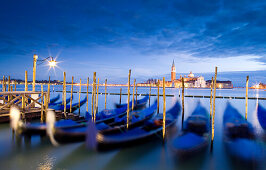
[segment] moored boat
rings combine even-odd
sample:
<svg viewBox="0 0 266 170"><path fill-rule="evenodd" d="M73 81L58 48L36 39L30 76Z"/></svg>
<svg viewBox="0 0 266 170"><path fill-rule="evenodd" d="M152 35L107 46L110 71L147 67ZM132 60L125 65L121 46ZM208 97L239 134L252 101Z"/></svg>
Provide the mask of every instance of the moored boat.
<svg viewBox="0 0 266 170"><path fill-rule="evenodd" d="M128 130L135 128L135 127L143 125L145 121L153 117L155 112L157 108L157 101L155 101L153 105L150 107L140 111L136 111L130 112L130 121L127 129L127 119L126 115L122 116L123 117L116 116L116 117L113 122L107 121L101 121L101 119L95 123L96 129L102 133L103 134L107 134L122 133ZM86 137L87 130L87 126L71 126L73 127L61 128L56 128L54 131L54 138L57 142L62 143L68 143L85 141Z"/></svg>
<svg viewBox="0 0 266 170"><path fill-rule="evenodd" d="M263 160L263 149L255 140L255 134L253 126L229 103L228 103L224 113L223 119L224 135L224 143L226 148L231 156L235 159L240 161L244 163L257 163Z"/></svg>
<svg viewBox="0 0 266 170"><path fill-rule="evenodd" d="M265 131L266 129L266 109L264 108L259 104L258 107L257 114L258 120L261 126Z"/></svg>
<svg viewBox="0 0 266 170"><path fill-rule="evenodd" d="M201 151L208 146L210 133L210 117L206 109L198 103L198 104L193 112L184 123L184 125L183 132L171 142L171 149L172 149L174 153L176 153L179 158L183 158L191 155L196 153L197 152Z"/></svg>
<svg viewBox="0 0 266 170"><path fill-rule="evenodd" d="M50 104L53 103L55 103L58 99L59 101L60 95L59 93L57 96L51 99L50 100Z"/></svg>
<svg viewBox="0 0 266 170"><path fill-rule="evenodd" d="M155 139L162 139L163 121L163 119L162 114L159 114L154 117L153 118L146 121L145 121L143 125L126 131L121 133L107 134L106 134L99 132L94 133L93 130L93 126L92 122L88 127L90 127L87 131L87 135L86 144L89 149L106 150L123 147L130 146L149 141ZM175 125L176 121L181 109L179 102L176 102L174 106L166 113L166 117L165 126L166 130L167 130Z"/></svg>
<svg viewBox="0 0 266 170"><path fill-rule="evenodd" d="M145 97L139 100L135 100L134 103L134 108L136 109L140 109L145 107L149 98L149 95L146 95ZM116 108L120 108L125 106L128 104L126 103L122 104L116 104ZM132 101L129 102L132 103Z"/></svg>

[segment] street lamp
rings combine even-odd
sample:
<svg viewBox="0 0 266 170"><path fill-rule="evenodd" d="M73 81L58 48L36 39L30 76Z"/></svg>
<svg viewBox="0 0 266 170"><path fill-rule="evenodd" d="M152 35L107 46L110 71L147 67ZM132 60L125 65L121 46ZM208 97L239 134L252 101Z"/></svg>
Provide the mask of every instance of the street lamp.
<svg viewBox="0 0 266 170"><path fill-rule="evenodd" d="M32 87L32 91L35 91L35 87L36 75L36 66L37 62L39 62L38 65L45 63L43 62L48 62L48 65L51 67L55 67L57 63L56 60L57 59L55 59L51 56L48 57L40 60L38 60L38 55L34 54L33 57L33 80Z"/></svg>

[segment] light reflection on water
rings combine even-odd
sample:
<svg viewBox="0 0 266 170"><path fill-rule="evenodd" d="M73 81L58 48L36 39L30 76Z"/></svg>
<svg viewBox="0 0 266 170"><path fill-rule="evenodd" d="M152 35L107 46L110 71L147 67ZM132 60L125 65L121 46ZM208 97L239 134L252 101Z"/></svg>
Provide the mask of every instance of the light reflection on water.
<svg viewBox="0 0 266 170"><path fill-rule="evenodd" d="M30 139L21 139L15 138L12 142L12 132L7 124L0 125L0 144L1 148L0 157L0 161L1 169L71 169L159 169L197 169L201 170L210 169L241 169L244 167L235 167L225 150L223 143L223 134L222 123L223 113L228 100L244 117L245 111L245 100L235 99L216 99L215 135L213 153L209 154L209 147L205 152L195 155L186 161L176 159L171 151L169 147L169 142L164 143L160 140L154 141L133 147L102 153L96 153L86 150L83 143L64 145L54 148L47 138L33 137ZM248 120L252 123L256 130L257 135L261 137L264 133L257 119L256 107L259 103L266 107L266 100L249 100L248 107ZM184 121L190 115L195 108L198 101L209 111L210 105L208 98L185 98L185 110ZM217 89L217 95L222 96L245 96L245 89ZM165 90L167 94L175 94L175 97L166 97L166 106L168 110L178 99L179 89L170 88ZM185 89L185 95L210 95L210 89ZM107 108L114 108L114 103L119 101L119 95L107 95ZM249 97L266 97L266 92L262 90L249 90ZM104 109L104 95L99 95L99 110ZM112 92L119 93L120 87L107 87L108 92ZM146 88L138 87L138 93L148 93L150 88ZM180 133L181 125L181 115L177 122L177 133ZM127 95L122 95L122 102L127 102ZM163 111L162 98L160 96L160 111ZM74 94L74 103L78 101L78 94ZM85 113L86 107L85 104L81 109L81 113ZM152 87L152 93L156 95L157 89ZM61 90L62 86L55 86L55 90ZM157 97L151 96L151 104ZM104 93L104 87L100 87L99 91ZM127 93L127 88L123 88L123 93ZM51 97L56 96L56 93L51 93ZM91 98L89 96L89 107L90 109ZM86 91L85 85L81 91ZM81 99L87 95L82 94ZM75 90L80 89L76 85ZM40 90L39 85L36 90ZM162 88L159 92L162 93Z"/></svg>

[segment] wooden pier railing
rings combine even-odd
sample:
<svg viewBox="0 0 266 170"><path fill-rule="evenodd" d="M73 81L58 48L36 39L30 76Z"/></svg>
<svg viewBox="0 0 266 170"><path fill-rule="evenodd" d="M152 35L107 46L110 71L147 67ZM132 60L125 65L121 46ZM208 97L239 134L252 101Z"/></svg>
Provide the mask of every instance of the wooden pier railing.
<svg viewBox="0 0 266 170"><path fill-rule="evenodd" d="M25 116L26 113L37 112L41 114L42 121L44 117L44 113L48 108L48 102L45 100L48 100L48 93L46 92L42 92L22 91L11 91L9 92L0 92L0 118L7 117L9 117L9 111L10 107L15 105L16 106L22 111L22 116Z"/></svg>
<svg viewBox="0 0 266 170"><path fill-rule="evenodd" d="M35 107L35 106L37 103L40 107L44 104L38 101L41 99L46 98L47 98L47 93L45 92L40 92L22 91L15 91L11 92L0 92L0 112L4 110L9 110L10 106L15 105L22 110L28 110ZM33 97L31 96L35 95L38 96L33 98Z"/></svg>

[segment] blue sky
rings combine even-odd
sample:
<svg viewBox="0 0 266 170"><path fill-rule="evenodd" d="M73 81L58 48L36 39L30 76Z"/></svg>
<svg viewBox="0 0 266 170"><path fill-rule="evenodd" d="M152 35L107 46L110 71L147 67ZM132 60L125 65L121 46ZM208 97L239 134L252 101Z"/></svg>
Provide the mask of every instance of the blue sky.
<svg viewBox="0 0 266 170"><path fill-rule="evenodd" d="M138 80L150 77L156 77L170 73L170 69L173 59L175 60L177 73L186 73L190 71L200 73L213 72L215 66L219 66L219 71L225 72L266 70L266 19L266 1L248 0L179 0L175 1L155 0L137 0L133 1L127 0L78 0L74 1L60 0L31 0L19 1L10 0L1 2L0 11L0 72L4 75L10 75L15 78L24 78L24 71L28 70L30 77L32 73L32 60L33 54L37 53L41 59L51 55L58 58L60 68L48 71L48 67L44 65L38 65L37 79L47 79L49 75L54 79L62 79L62 72L66 70L69 81L72 75L77 79L81 78L85 81L87 76L91 77L93 72L96 71L101 80L107 78L112 82L120 83L126 81L128 69L132 68L132 76Z"/></svg>

